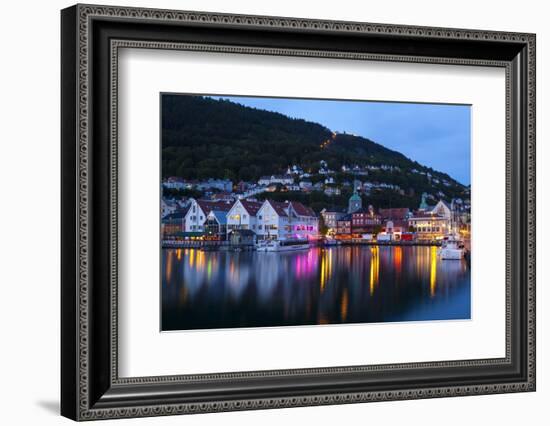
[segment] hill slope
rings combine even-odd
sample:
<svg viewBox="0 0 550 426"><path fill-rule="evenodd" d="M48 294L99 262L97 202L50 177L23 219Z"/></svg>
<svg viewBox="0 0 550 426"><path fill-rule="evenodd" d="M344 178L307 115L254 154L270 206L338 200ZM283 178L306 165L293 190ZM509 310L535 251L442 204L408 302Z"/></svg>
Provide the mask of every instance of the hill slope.
<svg viewBox="0 0 550 426"><path fill-rule="evenodd" d="M280 174L291 164L298 164L305 170L314 173L319 169L319 163L322 159L328 163L328 168L340 172L342 165L376 166L383 165L400 168L398 172L379 170L369 172L368 180L394 184L406 189L413 189L416 194L426 191L432 193L442 190L450 196L458 196L465 187L445 174L424 166L369 139L348 134L336 134L322 125L300 119L293 119L279 113L256 109L225 100L216 100L199 96L175 95L162 95L162 177L177 176L189 179L228 178L234 181L254 181L263 175ZM443 180L448 183L443 186L441 182L436 183L425 176L429 172L436 180Z"/></svg>

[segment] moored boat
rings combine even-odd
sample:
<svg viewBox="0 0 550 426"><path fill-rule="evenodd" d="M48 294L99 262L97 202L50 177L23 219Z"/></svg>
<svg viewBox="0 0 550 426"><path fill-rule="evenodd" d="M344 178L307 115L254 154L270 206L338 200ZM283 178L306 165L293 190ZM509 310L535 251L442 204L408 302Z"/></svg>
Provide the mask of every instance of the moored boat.
<svg viewBox="0 0 550 426"><path fill-rule="evenodd" d="M324 240L323 241L323 246L336 246L341 245L341 242L335 239L326 239Z"/></svg>
<svg viewBox="0 0 550 426"><path fill-rule="evenodd" d="M258 240L255 245L256 250L260 252L266 252L267 250L267 246L270 240Z"/></svg>
<svg viewBox="0 0 550 426"><path fill-rule="evenodd" d="M443 260L461 260L464 256L464 246L462 241L454 236L449 236L443 240L441 247L438 250L438 256Z"/></svg>
<svg viewBox="0 0 550 426"><path fill-rule="evenodd" d="M302 239L289 239L287 240L268 240L259 245L257 243L256 247L257 251L270 252L277 252L294 251L305 250L309 249L309 241Z"/></svg>

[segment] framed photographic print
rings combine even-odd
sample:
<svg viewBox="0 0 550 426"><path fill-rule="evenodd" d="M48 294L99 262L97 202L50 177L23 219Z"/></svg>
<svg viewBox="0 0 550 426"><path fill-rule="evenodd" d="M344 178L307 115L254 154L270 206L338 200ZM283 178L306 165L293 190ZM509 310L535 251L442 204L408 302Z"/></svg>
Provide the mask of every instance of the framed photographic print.
<svg viewBox="0 0 550 426"><path fill-rule="evenodd" d="M83 5L62 10L62 415L77 420L131 417L527 391L535 391L535 36L530 34Z"/></svg>

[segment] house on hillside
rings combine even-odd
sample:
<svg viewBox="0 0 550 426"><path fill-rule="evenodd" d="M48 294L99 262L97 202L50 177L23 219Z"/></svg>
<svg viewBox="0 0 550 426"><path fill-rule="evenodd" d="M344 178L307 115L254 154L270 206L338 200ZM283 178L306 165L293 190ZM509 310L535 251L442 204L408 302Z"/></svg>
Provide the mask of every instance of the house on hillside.
<svg viewBox="0 0 550 426"><path fill-rule="evenodd" d="M341 190L338 186L332 185L328 186L325 186L324 193L328 196L337 196L341 195Z"/></svg>
<svg viewBox="0 0 550 426"><path fill-rule="evenodd" d="M196 185L197 189L202 190L200 191L210 190L214 189L219 191L230 192L233 190L233 185L231 180L225 179L213 179L211 178L207 180L200 182Z"/></svg>
<svg viewBox="0 0 550 426"><path fill-rule="evenodd" d="M299 187L304 191L309 191L312 189L313 185L311 181L303 180L299 182Z"/></svg>
<svg viewBox="0 0 550 426"><path fill-rule="evenodd" d="M169 177L164 179L162 183L163 188L167 189L180 190L187 190L192 189L196 186L196 182L184 179L180 177Z"/></svg>
<svg viewBox="0 0 550 426"><path fill-rule="evenodd" d="M294 179L292 175L286 174L288 175L281 175L263 176L258 180L258 184L261 185L265 185L265 186L273 184L279 184L283 185L292 184L294 183Z"/></svg>
<svg viewBox="0 0 550 426"><path fill-rule="evenodd" d="M232 192L228 192L222 191L223 192L218 192L211 195L211 197L210 197L212 201L223 201L228 202L232 201L236 198L234 194Z"/></svg>
<svg viewBox="0 0 550 426"><path fill-rule="evenodd" d="M161 200L161 218L163 218L175 212L180 209L180 207L176 201L163 198Z"/></svg>

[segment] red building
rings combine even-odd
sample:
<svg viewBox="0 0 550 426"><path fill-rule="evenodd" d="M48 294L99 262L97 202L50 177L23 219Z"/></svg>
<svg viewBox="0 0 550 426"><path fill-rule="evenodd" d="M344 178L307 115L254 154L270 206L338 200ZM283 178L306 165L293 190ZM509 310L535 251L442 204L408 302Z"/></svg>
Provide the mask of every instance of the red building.
<svg viewBox="0 0 550 426"><path fill-rule="evenodd" d="M336 234L337 238L342 238L351 237L351 233L352 215L348 214L341 217L336 220Z"/></svg>
<svg viewBox="0 0 550 426"><path fill-rule="evenodd" d="M365 209L361 209L351 213L351 233L355 235L370 233L376 233L380 231L382 222L381 216L375 212L373 207L369 205L369 207Z"/></svg>

